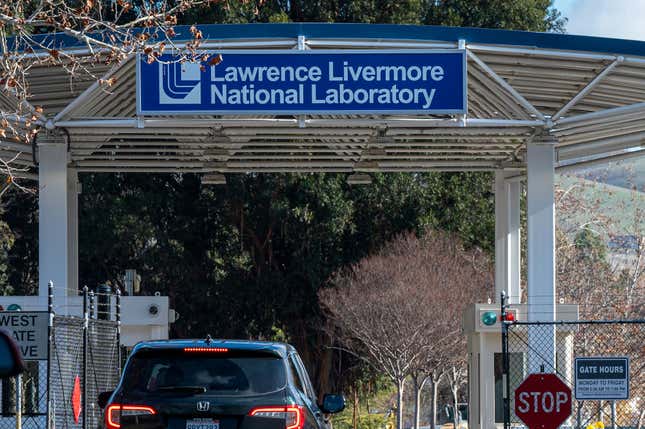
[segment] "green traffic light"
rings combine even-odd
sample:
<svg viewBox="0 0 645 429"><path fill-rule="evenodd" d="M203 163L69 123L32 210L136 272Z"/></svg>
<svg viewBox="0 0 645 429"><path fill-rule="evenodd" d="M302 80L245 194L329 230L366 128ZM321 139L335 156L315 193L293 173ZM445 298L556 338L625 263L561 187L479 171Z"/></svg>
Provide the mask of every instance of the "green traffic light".
<svg viewBox="0 0 645 429"><path fill-rule="evenodd" d="M493 311L488 311L482 314L482 323L487 326L491 326L495 324L497 320L497 314Z"/></svg>

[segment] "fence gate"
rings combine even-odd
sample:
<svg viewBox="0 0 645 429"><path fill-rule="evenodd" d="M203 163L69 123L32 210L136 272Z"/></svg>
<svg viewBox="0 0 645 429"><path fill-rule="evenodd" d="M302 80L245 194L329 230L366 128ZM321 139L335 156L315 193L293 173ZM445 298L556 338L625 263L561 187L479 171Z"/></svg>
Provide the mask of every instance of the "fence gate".
<svg viewBox="0 0 645 429"><path fill-rule="evenodd" d="M528 374L529 361L551 362L547 357L551 348L547 343L548 336L544 336L544 343L536 342L530 345L528 339L530 330L548 332L555 331L556 344L555 357L555 367L548 364L541 366L540 371L557 374L572 390L573 408L572 416L560 427L567 428L584 429L592 425L596 428L603 427L597 423L602 422L605 428L640 429L645 428L645 320L616 320L608 321L524 322L522 321L504 322L502 336L504 398L504 429L524 426L515 414L514 392ZM576 398L576 359L579 366L599 364L603 362L625 362L624 359L608 360L608 358L627 358L629 384L621 387L618 375L607 382L600 380L606 377L597 374L583 381L584 372L594 372L585 368L578 372L579 392ZM597 399L598 395L603 396L610 386L615 386L614 391L628 387L628 399L613 400ZM601 358L594 360L585 360L580 358Z"/></svg>
<svg viewBox="0 0 645 429"><path fill-rule="evenodd" d="M21 375L22 429L97 429L100 424L102 413L97 404L98 393L113 389L118 382L121 368L119 341L120 297L100 296L85 291L83 298L83 317L54 315L51 298L49 310L51 325L48 329L48 340L45 345L49 359L26 361L27 370ZM0 381L0 429L16 429L17 393L17 377ZM116 301L114 307L104 304L111 300Z"/></svg>

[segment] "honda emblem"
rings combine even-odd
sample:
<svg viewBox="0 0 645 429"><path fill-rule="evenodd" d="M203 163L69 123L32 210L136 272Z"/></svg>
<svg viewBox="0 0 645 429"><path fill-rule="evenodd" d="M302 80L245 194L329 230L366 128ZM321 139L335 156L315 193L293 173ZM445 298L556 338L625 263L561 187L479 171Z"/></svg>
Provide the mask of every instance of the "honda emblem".
<svg viewBox="0 0 645 429"><path fill-rule="evenodd" d="M196 407L197 411L203 412L207 412L208 411L210 407L210 403L207 401L199 401L198 403L197 401Z"/></svg>

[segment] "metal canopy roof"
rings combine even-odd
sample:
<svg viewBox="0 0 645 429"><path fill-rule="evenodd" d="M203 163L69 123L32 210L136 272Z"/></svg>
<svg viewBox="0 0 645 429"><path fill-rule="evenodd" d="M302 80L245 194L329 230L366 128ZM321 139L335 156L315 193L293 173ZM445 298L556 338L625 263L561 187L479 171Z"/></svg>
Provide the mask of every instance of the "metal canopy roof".
<svg viewBox="0 0 645 429"><path fill-rule="evenodd" d="M134 57L115 67L92 66L94 74L116 77L116 84L107 90L91 79L70 80L68 73L58 67L35 67L29 74L34 106L43 106L47 115L40 124L67 130L72 165L80 171L111 172L301 172L401 171L525 169L526 142L548 132L557 139L557 166L643 154L645 133L645 42L555 34L460 28L354 24L248 24L199 26L204 36L203 49L375 49L468 49L468 113L464 116L322 115L292 116L218 116L140 117L136 116L135 63ZM0 156L5 159L18 155L19 165L33 166L32 147L0 140ZM76 50L79 56L86 54L83 46L67 36L45 35L50 44ZM188 27L177 27L177 44L189 37ZM1 99L3 111L10 108L13 100Z"/></svg>

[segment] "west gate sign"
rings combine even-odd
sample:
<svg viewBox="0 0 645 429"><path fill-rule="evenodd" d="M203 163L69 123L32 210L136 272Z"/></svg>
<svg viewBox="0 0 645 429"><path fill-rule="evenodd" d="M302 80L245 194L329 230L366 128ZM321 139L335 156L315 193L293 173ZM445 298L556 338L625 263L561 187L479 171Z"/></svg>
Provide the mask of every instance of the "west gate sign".
<svg viewBox="0 0 645 429"><path fill-rule="evenodd" d="M48 357L48 327L49 313L45 312L0 312L0 328L10 332L17 344L24 360L46 360Z"/></svg>
<svg viewBox="0 0 645 429"><path fill-rule="evenodd" d="M137 110L139 115L224 114L364 114L370 113L409 114L466 114L466 65L465 52L461 50L441 51L380 51L269 51L259 51L229 51L213 52L207 60L200 63L181 62L171 55L163 55L153 62L148 62L145 55L137 60Z"/></svg>

